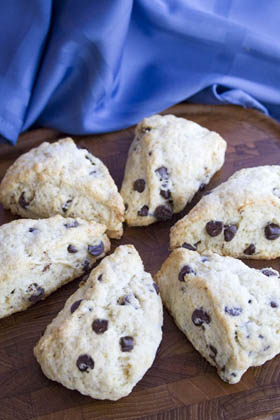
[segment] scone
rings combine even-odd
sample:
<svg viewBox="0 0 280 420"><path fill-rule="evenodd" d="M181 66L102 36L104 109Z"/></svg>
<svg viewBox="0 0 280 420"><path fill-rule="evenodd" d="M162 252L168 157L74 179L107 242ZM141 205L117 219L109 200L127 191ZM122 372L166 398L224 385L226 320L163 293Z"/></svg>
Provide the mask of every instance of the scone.
<svg viewBox="0 0 280 420"><path fill-rule="evenodd" d="M13 313L24 310L38 301L46 297L61 286L88 271L96 260L104 255L110 248L110 243L105 233L106 227L95 222L90 222L80 219L66 218L59 215L46 219L36 220L26 219L16 220L1 226L0 233L0 319Z"/></svg>
<svg viewBox="0 0 280 420"><path fill-rule="evenodd" d="M262 259L272 259L280 256L280 166L275 165L243 169L235 173L225 182L216 188L209 194L204 196L196 206L183 218L172 227L170 239L172 249L182 246L188 249L201 252L212 251L224 255L243 258Z"/></svg>
<svg viewBox="0 0 280 420"><path fill-rule="evenodd" d="M181 211L199 189L204 187L212 177L223 165L226 147L226 143L220 135L183 118L178 118L172 115L156 115L146 118L137 126L135 136L129 151L121 192L126 208L125 218L128 225L137 226L148 225L157 221L164 221L170 219L173 213L177 213Z"/></svg>
<svg viewBox="0 0 280 420"><path fill-rule="evenodd" d="M67 217L79 217L89 221L93 220L106 226L108 235L113 238L120 238L123 232L122 223L124 219L124 208L123 201L108 170L101 160L95 157L86 150L77 147L71 138L66 138L51 144L46 142L19 157L8 170L0 186L0 200L5 208L10 209L13 213L28 218L46 218L58 214Z"/></svg>
<svg viewBox="0 0 280 420"><path fill-rule="evenodd" d="M101 263L92 271L86 283L79 288L67 301L64 308L51 323L34 349L34 353L43 371L47 377L92 398L116 400L128 395L152 364L162 337L161 325L163 320L162 305L159 291L150 274L145 272L141 259L132 244L118 247L113 254L103 259Z"/></svg>
<svg viewBox="0 0 280 420"><path fill-rule="evenodd" d="M255 270L248 267L239 260L228 257L223 257L216 254L202 255L194 251L189 251L183 248L178 248L169 256L156 276L156 281L160 288L162 299L178 326L194 346L211 365L215 366L221 379L232 384L238 382L246 370L251 366L259 366L272 358L280 352L280 284L279 273L272 269Z"/></svg>

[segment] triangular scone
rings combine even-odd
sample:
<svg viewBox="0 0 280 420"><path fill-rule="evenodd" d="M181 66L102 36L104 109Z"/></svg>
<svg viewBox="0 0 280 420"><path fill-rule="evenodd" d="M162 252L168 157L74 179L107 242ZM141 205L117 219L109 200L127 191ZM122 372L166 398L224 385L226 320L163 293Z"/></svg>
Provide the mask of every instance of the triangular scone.
<svg viewBox="0 0 280 420"><path fill-rule="evenodd" d="M95 157L86 150L77 147L71 138L66 138L51 144L46 142L19 157L8 170L0 186L0 200L4 206L16 214L29 218L44 218L59 214L66 217L80 217L86 220L92 220L106 225L108 236L115 238L120 238L123 232L122 223L124 219L124 208L123 201L108 170L101 160Z"/></svg>
<svg viewBox="0 0 280 420"><path fill-rule="evenodd" d="M116 400L128 395L152 364L162 337L161 325L163 320L162 309L162 304L158 288L149 273L145 272L141 259L132 244L118 247L113 254L103 259L101 263L92 271L86 283L79 288L67 301L63 309L51 323L34 349L35 355L43 371L47 377L61 383L68 388L77 390L83 394L98 399L105 399Z"/></svg>
<svg viewBox="0 0 280 420"><path fill-rule="evenodd" d="M202 252L209 250L224 255L243 258L264 259L272 259L280 256L280 166L275 165L243 169L235 173L225 182L216 188L209 194L204 196L200 201L184 218L180 220L172 227L170 239L172 249L182 246Z"/></svg>
<svg viewBox="0 0 280 420"><path fill-rule="evenodd" d="M94 262L99 258L103 257L110 248L110 242L105 234L106 226L94 222L90 222L80 219L66 218L59 215L46 219L24 219L13 221L0 227L0 318L25 309L38 301L43 299L64 284L76 278L89 271Z"/></svg>
<svg viewBox="0 0 280 420"><path fill-rule="evenodd" d="M146 118L137 126L135 136L130 148L121 192L126 208L126 222L130 225L135 226L148 225L159 220L167 220L171 218L173 213L181 211L199 189L209 182L211 178L223 165L226 147L226 143L220 135L183 118L178 118L172 115L156 115Z"/></svg>
<svg viewBox="0 0 280 420"><path fill-rule="evenodd" d="M166 260L155 278L159 286L164 303L174 318L175 322L195 347L210 364L216 367L219 375L224 381L237 384L246 370L252 366L259 366L271 359L280 352L280 280L278 271L270 269L257 270L249 268L239 260L228 257L223 257L216 254L201 255L194 251L189 251L183 248L177 248Z"/></svg>

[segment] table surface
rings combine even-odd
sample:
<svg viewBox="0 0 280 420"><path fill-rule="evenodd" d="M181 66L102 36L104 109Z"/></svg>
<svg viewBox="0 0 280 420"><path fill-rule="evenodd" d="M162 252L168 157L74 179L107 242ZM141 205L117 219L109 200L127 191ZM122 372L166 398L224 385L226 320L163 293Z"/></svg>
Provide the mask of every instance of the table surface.
<svg viewBox="0 0 280 420"><path fill-rule="evenodd" d="M0 321L0 420L62 420L135 419L156 420L186 419L211 420L280 419L280 355L263 366L249 369L237 385L229 385L220 380L215 371L196 351L176 326L166 310L164 314L163 339L153 366L136 386L129 396L116 402L93 400L47 379L42 373L33 355L33 348L45 328L63 306L65 301L78 287L77 279L24 312L15 314ZM221 134L228 142L225 165L212 179L205 191L196 195L192 202L182 213L174 216L170 222L154 224L143 228L127 228L121 241L112 240L112 249L121 244L131 243L136 246L144 262L146 270L155 275L168 254L169 229L177 220L188 212L204 193L228 178L233 172L243 167L250 167L265 164L280 164L280 125L256 110L248 110L233 106L213 106L180 104L167 111L178 116L185 117ZM119 187L122 180L128 149L133 137L134 128L130 128L115 133L93 136L73 136L80 146L85 146L106 164ZM16 147L0 146L0 178L19 155L46 140L52 141L62 137L61 133L51 129L38 129L22 135ZM253 267L271 266L279 270L279 261L245 261ZM0 206L0 224L12 221L14 217Z"/></svg>

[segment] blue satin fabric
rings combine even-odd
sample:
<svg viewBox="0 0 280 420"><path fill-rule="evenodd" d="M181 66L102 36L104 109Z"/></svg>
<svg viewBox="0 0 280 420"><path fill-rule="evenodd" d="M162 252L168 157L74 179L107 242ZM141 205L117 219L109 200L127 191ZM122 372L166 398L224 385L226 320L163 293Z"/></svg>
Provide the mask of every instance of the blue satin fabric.
<svg viewBox="0 0 280 420"><path fill-rule="evenodd" d="M232 103L255 108L280 119L280 0L65 0L7 0L1 5L0 20L0 134L14 144L19 133L35 125L54 127L62 131L74 134L98 133L120 129L136 123L144 117L162 110L183 100L204 103Z"/></svg>

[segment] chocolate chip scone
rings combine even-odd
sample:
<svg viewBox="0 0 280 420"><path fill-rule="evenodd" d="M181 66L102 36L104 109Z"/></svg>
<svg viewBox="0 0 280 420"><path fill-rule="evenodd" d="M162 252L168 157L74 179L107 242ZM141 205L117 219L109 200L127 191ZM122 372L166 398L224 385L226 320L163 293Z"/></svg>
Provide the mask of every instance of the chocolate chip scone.
<svg viewBox="0 0 280 420"><path fill-rule="evenodd" d="M105 165L97 158L84 149L79 149L70 137L51 144L46 142L19 157L8 170L0 186L0 200L6 209L10 209L13 213L29 218L44 218L59 214L66 217L80 217L88 221L92 220L106 225L108 237L120 238L123 232L122 223L124 219L124 208L123 201L111 176Z"/></svg>
<svg viewBox="0 0 280 420"><path fill-rule="evenodd" d="M225 182L216 188L209 194L204 196L200 201L184 218L180 220L172 227L170 239L172 249L183 246L191 250L196 250L203 253L208 250L224 255L242 258L263 259L272 259L280 256L280 166L275 165L243 169L238 171Z"/></svg>
<svg viewBox="0 0 280 420"><path fill-rule="evenodd" d="M156 280L160 288L162 299L178 326L194 346L211 365L215 366L221 379L232 384L238 382L249 367L261 365L272 358L280 352L280 284L279 273L272 269L255 270L248 267L239 260L214 254L202 255L194 251L189 251L183 248L177 248L167 259L156 276Z"/></svg>
<svg viewBox="0 0 280 420"><path fill-rule="evenodd" d="M113 254L103 259L101 263L92 271L86 283L79 288L67 301L63 309L47 328L34 350L35 355L43 371L47 377L61 383L69 389L75 389L84 394L94 398L116 400L128 395L152 364L162 337L161 325L163 320L161 299L159 293L158 286L154 283L150 274L145 272L141 259L132 244L118 247Z"/></svg>
<svg viewBox="0 0 280 420"><path fill-rule="evenodd" d="M24 219L13 221L0 227L0 319L13 313L27 309L31 305L44 298L61 286L88 271L96 260L104 255L110 248L110 242L105 234L106 226L94 222L90 222L80 219L66 218L59 215L46 219L36 220Z"/></svg>
<svg viewBox="0 0 280 420"><path fill-rule="evenodd" d="M128 225L137 226L148 225L157 221L164 221L170 219L173 213L177 213L181 211L199 189L204 187L212 177L223 165L226 147L226 143L220 135L183 118L178 118L172 115L161 116L155 115L150 118L146 118L137 126L134 139L129 151L121 192L126 208L125 218Z"/></svg>

